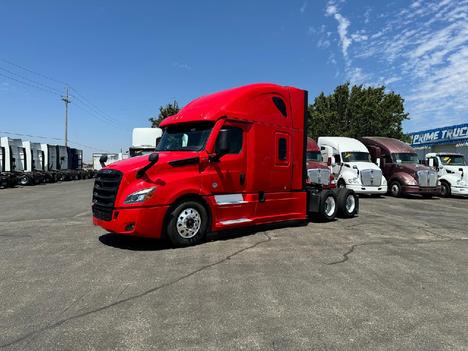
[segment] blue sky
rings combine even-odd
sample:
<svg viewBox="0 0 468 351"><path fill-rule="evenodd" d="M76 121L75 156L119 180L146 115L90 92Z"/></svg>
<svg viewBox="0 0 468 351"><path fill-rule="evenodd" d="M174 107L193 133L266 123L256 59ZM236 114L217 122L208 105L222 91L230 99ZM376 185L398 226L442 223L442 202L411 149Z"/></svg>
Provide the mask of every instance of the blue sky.
<svg viewBox="0 0 468 351"><path fill-rule="evenodd" d="M117 151L130 145L132 128L149 125L147 119L157 113L159 106L175 98L183 105L195 97L226 88L254 82L269 82L300 87L309 90L311 99L322 91L329 93L338 85L347 80L357 84L382 85L402 95L411 118L404 126L407 132L468 121L468 0L412 1L320 1L316 0L284 1L102 1L2 0L0 7L0 131L63 138L63 103L59 96L66 82L72 87L71 94L69 139L96 149L84 148L87 160L94 150ZM56 143L55 139L23 138Z"/></svg>

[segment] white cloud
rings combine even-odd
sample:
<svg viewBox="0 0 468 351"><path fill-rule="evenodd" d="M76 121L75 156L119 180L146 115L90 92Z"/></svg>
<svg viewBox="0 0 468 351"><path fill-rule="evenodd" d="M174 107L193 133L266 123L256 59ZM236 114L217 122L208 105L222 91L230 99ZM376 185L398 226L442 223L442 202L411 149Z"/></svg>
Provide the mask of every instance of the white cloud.
<svg viewBox="0 0 468 351"><path fill-rule="evenodd" d="M406 99L406 107L409 111L413 121L409 123L413 128L427 122L444 124L468 120L468 0L414 0L405 9L390 7L379 15L373 16L380 19L378 28L366 28L370 20L370 7L363 14L351 16L341 9L335 1L328 2L325 11L326 16L334 18L337 23L336 28L339 46L344 62L345 75L350 81L365 84L375 83L389 85ZM360 30L356 29L356 23L360 26Z"/></svg>
<svg viewBox="0 0 468 351"><path fill-rule="evenodd" d="M175 61L175 62L172 63L172 66L179 69L186 70L191 70L192 68L189 64L185 63L183 63Z"/></svg>
<svg viewBox="0 0 468 351"><path fill-rule="evenodd" d="M306 1L305 0L300 8L300 13L304 13L305 12L308 5L308 2Z"/></svg>

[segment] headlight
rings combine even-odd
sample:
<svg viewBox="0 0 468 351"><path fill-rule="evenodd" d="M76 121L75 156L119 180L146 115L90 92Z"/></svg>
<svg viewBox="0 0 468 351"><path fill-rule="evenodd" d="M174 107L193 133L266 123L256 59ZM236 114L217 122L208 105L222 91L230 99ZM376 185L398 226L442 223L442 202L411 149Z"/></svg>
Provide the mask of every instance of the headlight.
<svg viewBox="0 0 468 351"><path fill-rule="evenodd" d="M133 193L127 196L124 202L124 204L142 203L151 197L156 188L157 187L150 187L152 188L147 188Z"/></svg>
<svg viewBox="0 0 468 351"><path fill-rule="evenodd" d="M352 184L356 184L359 183L359 178L355 177L354 178L350 178L348 179L348 183Z"/></svg>

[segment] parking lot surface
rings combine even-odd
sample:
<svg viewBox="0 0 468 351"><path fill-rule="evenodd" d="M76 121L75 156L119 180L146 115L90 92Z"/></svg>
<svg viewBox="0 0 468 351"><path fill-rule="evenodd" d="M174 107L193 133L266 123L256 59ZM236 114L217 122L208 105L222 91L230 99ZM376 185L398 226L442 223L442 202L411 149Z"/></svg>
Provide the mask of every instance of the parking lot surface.
<svg viewBox="0 0 468 351"><path fill-rule="evenodd" d="M90 209L92 180L14 189L0 190L0 349L13 350L312 350L468 350L468 199L420 199L362 198L360 216L353 219L291 227L263 228L257 231L211 235L209 241L196 247L173 249L163 242L122 238L92 226Z"/></svg>

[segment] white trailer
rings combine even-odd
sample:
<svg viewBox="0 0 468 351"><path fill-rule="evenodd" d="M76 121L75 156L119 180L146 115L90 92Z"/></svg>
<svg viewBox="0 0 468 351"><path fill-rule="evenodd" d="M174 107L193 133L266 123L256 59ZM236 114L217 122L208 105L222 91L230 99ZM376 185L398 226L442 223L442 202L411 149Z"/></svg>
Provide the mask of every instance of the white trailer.
<svg viewBox="0 0 468 351"><path fill-rule="evenodd" d="M320 147L323 159L328 161L328 164L336 180L338 187L345 187L354 190L356 193L380 195L387 193L387 182L380 169L376 164L372 163L368 149L358 140L346 137L318 137L318 146Z"/></svg>
<svg viewBox="0 0 468 351"><path fill-rule="evenodd" d="M426 154L426 159L427 165L435 169L438 174L438 179L441 184L441 196L448 197L452 195L463 196L468 196L468 167L466 164L463 154L447 152L449 153L439 152L441 153L430 153Z"/></svg>
<svg viewBox="0 0 468 351"><path fill-rule="evenodd" d="M100 161L101 156L107 155L107 161L104 163L107 165L121 160L124 159L122 153L93 153L93 169L99 171L102 167Z"/></svg>
<svg viewBox="0 0 468 351"><path fill-rule="evenodd" d="M162 129L158 128L134 128L132 132L132 146L129 150L130 157L139 156L147 154L154 152L158 142L162 135Z"/></svg>

